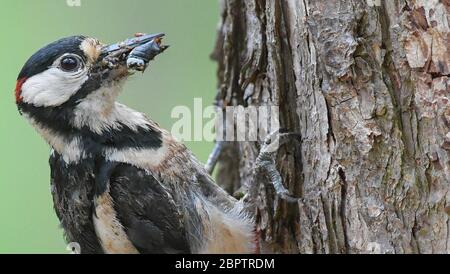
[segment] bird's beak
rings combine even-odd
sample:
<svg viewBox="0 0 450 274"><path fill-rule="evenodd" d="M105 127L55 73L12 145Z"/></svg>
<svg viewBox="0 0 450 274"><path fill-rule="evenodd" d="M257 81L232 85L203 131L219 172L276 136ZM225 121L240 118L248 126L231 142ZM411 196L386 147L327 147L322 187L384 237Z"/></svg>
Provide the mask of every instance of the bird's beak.
<svg viewBox="0 0 450 274"><path fill-rule="evenodd" d="M103 63L109 67L115 67L121 64L126 64L129 69L133 69L141 71L145 70L149 62L155 57L167 49L169 46L161 44L162 38L166 35L163 33L156 34L149 34L151 35L137 34L134 37L118 43L109 45L103 47L100 56Z"/></svg>

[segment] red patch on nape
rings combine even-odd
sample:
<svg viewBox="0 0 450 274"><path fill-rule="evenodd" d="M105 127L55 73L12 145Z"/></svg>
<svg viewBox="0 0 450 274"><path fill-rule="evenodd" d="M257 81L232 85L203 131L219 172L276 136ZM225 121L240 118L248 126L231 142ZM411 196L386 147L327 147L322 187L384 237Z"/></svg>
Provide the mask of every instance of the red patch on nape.
<svg viewBox="0 0 450 274"><path fill-rule="evenodd" d="M18 80L17 80L16 84L15 93L16 103L20 103L22 100L21 94L23 85L27 79L26 77L25 77Z"/></svg>

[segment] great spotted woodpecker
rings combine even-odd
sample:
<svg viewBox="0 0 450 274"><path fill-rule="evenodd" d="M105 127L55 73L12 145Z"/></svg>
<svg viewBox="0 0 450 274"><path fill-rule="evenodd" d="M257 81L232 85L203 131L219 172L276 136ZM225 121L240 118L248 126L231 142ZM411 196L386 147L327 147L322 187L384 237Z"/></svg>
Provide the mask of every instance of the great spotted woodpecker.
<svg viewBox="0 0 450 274"><path fill-rule="evenodd" d="M98 40L82 36L75 36L61 39L46 46L35 53L25 64L18 77L15 93L18 109L52 148L50 159L51 185L55 211L65 232L66 241L79 243L81 253L252 253L255 248L254 226L251 219L242 211L242 205L214 183L204 168L188 149L146 116L115 101L123 84L134 71L144 71L151 60L168 47L161 45L162 34L152 35L140 35L117 44L103 45Z"/></svg>

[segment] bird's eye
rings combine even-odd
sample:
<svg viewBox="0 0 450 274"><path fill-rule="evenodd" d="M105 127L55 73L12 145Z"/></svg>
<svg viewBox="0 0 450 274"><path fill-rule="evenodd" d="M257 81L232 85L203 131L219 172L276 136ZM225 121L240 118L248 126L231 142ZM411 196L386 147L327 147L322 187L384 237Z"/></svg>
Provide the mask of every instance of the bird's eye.
<svg viewBox="0 0 450 274"><path fill-rule="evenodd" d="M78 69L80 65L80 63L79 59L74 56L67 56L63 58L62 57L60 64L60 68L65 71L74 71Z"/></svg>

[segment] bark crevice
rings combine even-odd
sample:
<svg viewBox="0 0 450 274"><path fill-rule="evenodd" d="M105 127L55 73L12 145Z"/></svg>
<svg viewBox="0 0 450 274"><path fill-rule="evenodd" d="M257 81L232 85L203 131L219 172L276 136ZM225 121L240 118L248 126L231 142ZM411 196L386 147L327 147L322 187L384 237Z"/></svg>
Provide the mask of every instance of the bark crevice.
<svg viewBox="0 0 450 274"><path fill-rule="evenodd" d="M219 62L217 106L241 105L245 107L275 105L280 107L280 125L288 131L302 134L301 143L291 141L279 150L276 162L285 185L295 197L303 197L297 205L288 204L277 198L273 190L262 182L265 178L250 171L259 151L259 145L254 142L241 142L234 144L229 156L221 158L222 168L218 180L234 185L228 191L242 186L257 213L257 220L267 252L298 253L449 253L449 248L450 154L450 52L448 48L450 36L450 4L448 0L425 1L403 0L382 1L298 0L267 1L251 0L221 0L223 9L214 58Z"/></svg>

